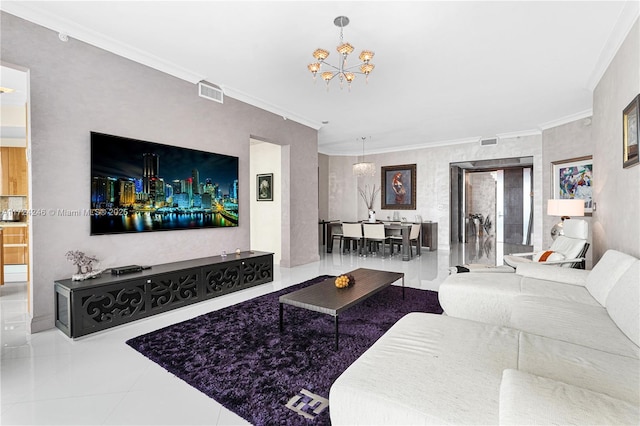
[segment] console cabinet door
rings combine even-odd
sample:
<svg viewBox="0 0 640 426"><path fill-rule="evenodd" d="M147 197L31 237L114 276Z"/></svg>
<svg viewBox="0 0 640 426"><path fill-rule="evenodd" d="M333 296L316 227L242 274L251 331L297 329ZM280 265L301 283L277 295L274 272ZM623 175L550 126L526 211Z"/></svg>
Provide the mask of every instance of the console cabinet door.
<svg viewBox="0 0 640 426"><path fill-rule="evenodd" d="M204 287L205 298L210 298L233 292L240 288L242 283L243 267L243 261L231 261L223 263L206 266L202 268L204 280Z"/></svg>
<svg viewBox="0 0 640 426"><path fill-rule="evenodd" d="M149 299L149 310L154 314L177 308L186 305L199 301L199 277L200 271L198 268L155 276L147 279Z"/></svg>
<svg viewBox="0 0 640 426"><path fill-rule="evenodd" d="M273 255L271 254L260 257L248 259L243 262L243 287L249 287L272 281L273 279Z"/></svg>
<svg viewBox="0 0 640 426"><path fill-rule="evenodd" d="M71 328L70 333L72 337L77 337L106 329L138 319L149 315L146 293L146 282L142 280L126 281L98 288L94 288L72 291L70 307L72 313L71 318Z"/></svg>

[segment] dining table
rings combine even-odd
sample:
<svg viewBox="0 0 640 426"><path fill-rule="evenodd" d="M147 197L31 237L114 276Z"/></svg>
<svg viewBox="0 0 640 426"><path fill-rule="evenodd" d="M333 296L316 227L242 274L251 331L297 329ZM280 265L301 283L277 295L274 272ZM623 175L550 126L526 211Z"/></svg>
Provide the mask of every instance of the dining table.
<svg viewBox="0 0 640 426"><path fill-rule="evenodd" d="M411 260L411 248L409 238L412 223L404 222L375 222L384 224L386 234L390 234L399 231L402 237L402 260L407 261ZM333 230L342 226L342 222L332 222L327 224L327 236L326 253L332 253L333 249ZM416 249L416 253L419 257L421 253L421 246L420 239L419 237ZM371 222L362 221L362 224Z"/></svg>

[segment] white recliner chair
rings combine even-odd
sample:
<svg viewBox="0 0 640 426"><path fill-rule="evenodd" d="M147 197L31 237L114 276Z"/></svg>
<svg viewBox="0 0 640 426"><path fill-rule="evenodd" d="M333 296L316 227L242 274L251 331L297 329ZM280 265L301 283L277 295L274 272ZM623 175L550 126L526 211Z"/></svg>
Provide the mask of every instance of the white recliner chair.
<svg viewBox="0 0 640 426"><path fill-rule="evenodd" d="M555 265L566 267L581 269L585 268L585 256L589 246L587 242L588 236L588 224L585 220L577 219L566 219L563 224L564 234L557 237L548 250L534 253L521 253L505 255L503 258L505 264L515 268L524 263L538 262L547 265Z"/></svg>

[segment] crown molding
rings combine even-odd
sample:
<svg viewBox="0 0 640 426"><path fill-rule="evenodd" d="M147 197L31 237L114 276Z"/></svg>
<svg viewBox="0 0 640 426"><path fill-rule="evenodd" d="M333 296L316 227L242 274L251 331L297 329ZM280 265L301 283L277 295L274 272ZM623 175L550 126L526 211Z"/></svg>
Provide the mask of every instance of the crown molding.
<svg viewBox="0 0 640 426"><path fill-rule="evenodd" d="M34 7L25 2L3 1L1 5L1 9L16 16L57 32L62 33L75 39L100 48L162 72L194 84L208 78L198 73L184 68L126 44L105 36L87 28ZM233 88L220 86L225 95L269 112L282 116L285 120L289 119L317 130L322 126L322 124L277 107L267 102L249 95Z"/></svg>
<svg viewBox="0 0 640 426"><path fill-rule="evenodd" d="M586 84L587 88L592 91L594 90L608 68L619 49L629 34L634 25L638 20L640 16L640 3L636 0L627 0L610 35L601 52L595 67Z"/></svg>
<svg viewBox="0 0 640 426"><path fill-rule="evenodd" d="M590 117L594 114L592 109L588 109L580 112L557 119L539 125L540 130L542 131L578 120Z"/></svg>
<svg viewBox="0 0 640 426"><path fill-rule="evenodd" d="M447 140L431 142L426 142L408 145L396 146L380 149L367 149L366 155L400 152L416 150L421 149L457 145L461 144L476 143L480 141L482 137L474 137L451 140ZM326 146L322 146L318 145L318 151L320 154L336 156L354 156L361 155L361 152L337 152L330 149L326 149ZM340 146L339 142L337 145Z"/></svg>
<svg viewBox="0 0 640 426"><path fill-rule="evenodd" d="M85 27L46 12L32 6L27 2L3 1L0 8L4 11L54 31L105 50L173 76L195 84L205 78L201 75L126 44L105 36Z"/></svg>
<svg viewBox="0 0 640 426"><path fill-rule="evenodd" d="M224 95L235 99L280 116L285 120L291 120L303 125L313 128L315 130L319 130L323 125L318 122L280 108L270 103L228 86L220 86L224 93Z"/></svg>
<svg viewBox="0 0 640 426"><path fill-rule="evenodd" d="M499 133L495 135L499 140L512 139L531 136L536 136L541 135L542 131L539 129L530 129L526 130L518 131L511 132Z"/></svg>

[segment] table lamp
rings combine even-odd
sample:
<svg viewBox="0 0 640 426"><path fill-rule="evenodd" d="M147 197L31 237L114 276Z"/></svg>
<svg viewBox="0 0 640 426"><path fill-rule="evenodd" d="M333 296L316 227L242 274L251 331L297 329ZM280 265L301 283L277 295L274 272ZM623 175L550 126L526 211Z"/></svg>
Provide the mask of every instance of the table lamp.
<svg viewBox="0 0 640 426"><path fill-rule="evenodd" d="M553 241L560 235L564 235L563 226L564 219L570 219L571 216L584 216L584 199L548 199L547 214L551 216L560 216L562 221L554 225L551 229L551 234Z"/></svg>

